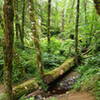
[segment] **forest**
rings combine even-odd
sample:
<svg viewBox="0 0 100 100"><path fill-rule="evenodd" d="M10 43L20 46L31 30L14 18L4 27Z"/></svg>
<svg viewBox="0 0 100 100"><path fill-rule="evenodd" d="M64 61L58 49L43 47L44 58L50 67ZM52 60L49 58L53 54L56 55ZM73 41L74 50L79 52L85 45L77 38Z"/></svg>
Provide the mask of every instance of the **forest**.
<svg viewBox="0 0 100 100"><path fill-rule="evenodd" d="M0 0L0 59L0 100L100 100L100 0Z"/></svg>

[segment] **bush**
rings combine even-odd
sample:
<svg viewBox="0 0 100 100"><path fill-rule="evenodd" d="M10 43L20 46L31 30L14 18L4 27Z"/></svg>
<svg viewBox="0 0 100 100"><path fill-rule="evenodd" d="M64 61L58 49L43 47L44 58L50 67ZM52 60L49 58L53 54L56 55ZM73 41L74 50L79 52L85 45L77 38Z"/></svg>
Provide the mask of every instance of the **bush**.
<svg viewBox="0 0 100 100"><path fill-rule="evenodd" d="M83 91L84 90L88 91L92 91L92 93L96 95L97 99L98 100L100 99L100 94L99 96L100 88L100 84L99 86L100 80L100 54L99 54L92 56L92 57L85 60L85 64L78 67L76 70L77 71L81 74L81 76L78 80L73 87L75 91L76 90L82 90Z"/></svg>

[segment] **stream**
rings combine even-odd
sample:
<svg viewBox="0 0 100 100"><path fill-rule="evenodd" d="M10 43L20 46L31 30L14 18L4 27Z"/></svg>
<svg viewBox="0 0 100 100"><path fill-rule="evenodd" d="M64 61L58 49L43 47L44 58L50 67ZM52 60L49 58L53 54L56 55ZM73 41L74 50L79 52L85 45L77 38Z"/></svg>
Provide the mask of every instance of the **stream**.
<svg viewBox="0 0 100 100"><path fill-rule="evenodd" d="M58 79L54 81L54 82L49 85L51 87L49 87L47 92L46 90L46 92L42 90L38 90L26 96L28 98L35 98L30 100L49 100L46 98L50 98L49 97L58 95L66 93L66 92L71 90L73 86L74 83L75 85L75 83L80 76L77 72L71 71L73 72L66 73Z"/></svg>

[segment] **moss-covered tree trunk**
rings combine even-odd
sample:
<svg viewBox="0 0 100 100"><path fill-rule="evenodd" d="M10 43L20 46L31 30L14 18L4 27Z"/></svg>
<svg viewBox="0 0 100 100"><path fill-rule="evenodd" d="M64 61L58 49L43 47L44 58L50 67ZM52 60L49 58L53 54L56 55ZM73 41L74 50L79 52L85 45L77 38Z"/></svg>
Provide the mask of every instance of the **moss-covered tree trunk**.
<svg viewBox="0 0 100 100"><path fill-rule="evenodd" d="M18 0L14 0L14 6L15 10L14 8L15 21L15 24L16 36L17 41L20 37L20 40L21 40L20 36L21 37L22 32L21 34L21 29L19 21L19 14L18 16L19 9L19 5Z"/></svg>
<svg viewBox="0 0 100 100"><path fill-rule="evenodd" d="M72 17L73 11L72 11L69 16L69 23L72 22ZM71 10L75 9L74 8L75 2L75 0L70 1L72 2Z"/></svg>
<svg viewBox="0 0 100 100"><path fill-rule="evenodd" d="M95 6L96 9L98 14L100 15L100 0L94 0Z"/></svg>
<svg viewBox="0 0 100 100"><path fill-rule="evenodd" d="M63 8L62 13L62 30L61 28L62 32L64 32L64 28L65 22L65 16L64 12L65 12Z"/></svg>
<svg viewBox="0 0 100 100"><path fill-rule="evenodd" d="M41 76L43 76L43 68L42 57L41 54L42 56L41 52L39 40L39 35L37 29L37 23L35 14L34 3L32 0L29 0L29 11L30 19L32 27L33 38L36 52L36 59L38 70Z"/></svg>
<svg viewBox="0 0 100 100"><path fill-rule="evenodd" d="M24 41L25 31L25 27L24 29L25 25L25 0L22 0L22 31L20 36L22 45L24 49Z"/></svg>
<svg viewBox="0 0 100 100"><path fill-rule="evenodd" d="M13 100L12 87L12 68L13 54L13 40L14 36L13 27L13 19L14 15L13 6L13 0L4 0L4 82L5 92L7 96L7 99L5 100Z"/></svg>
<svg viewBox="0 0 100 100"><path fill-rule="evenodd" d="M51 24L50 26L51 19L50 21L51 15L51 0L48 0L48 23L47 30L48 34L47 32L48 45L48 52L50 52L50 36L51 38L50 29Z"/></svg>
<svg viewBox="0 0 100 100"><path fill-rule="evenodd" d="M85 20L85 24L87 24L87 0L84 0L84 11L85 15L84 18Z"/></svg>
<svg viewBox="0 0 100 100"><path fill-rule="evenodd" d="M2 29L4 29L3 19L1 15L0 16L0 24Z"/></svg>
<svg viewBox="0 0 100 100"><path fill-rule="evenodd" d="M78 39L79 27L79 18L80 6L80 0L77 0L77 4L76 11L77 9L76 14L76 19L75 32L75 52L76 60L76 64L78 64L78 58L79 54L78 47Z"/></svg>

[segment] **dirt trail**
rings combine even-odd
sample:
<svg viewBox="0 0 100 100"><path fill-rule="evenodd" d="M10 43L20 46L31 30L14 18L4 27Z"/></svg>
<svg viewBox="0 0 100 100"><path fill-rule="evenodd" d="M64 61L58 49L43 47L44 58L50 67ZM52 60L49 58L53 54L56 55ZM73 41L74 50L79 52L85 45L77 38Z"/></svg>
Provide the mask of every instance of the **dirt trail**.
<svg viewBox="0 0 100 100"><path fill-rule="evenodd" d="M53 100L96 100L95 97L90 94L91 93L85 92L77 92L73 93L68 93L56 96L52 97L51 97L45 100L51 100L51 98L56 98Z"/></svg>
<svg viewBox="0 0 100 100"><path fill-rule="evenodd" d="M4 86L2 85L0 85L0 92L1 94L4 90Z"/></svg>

